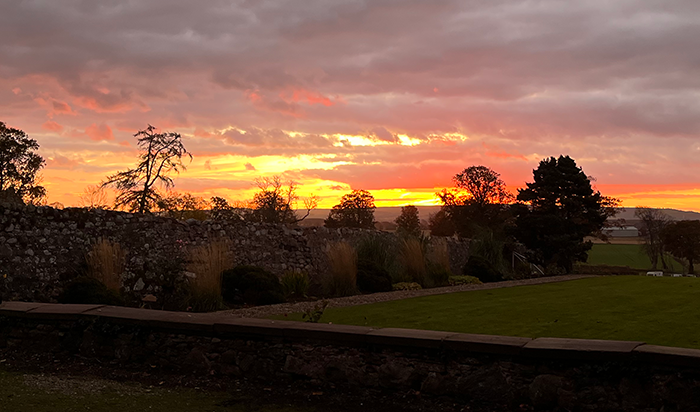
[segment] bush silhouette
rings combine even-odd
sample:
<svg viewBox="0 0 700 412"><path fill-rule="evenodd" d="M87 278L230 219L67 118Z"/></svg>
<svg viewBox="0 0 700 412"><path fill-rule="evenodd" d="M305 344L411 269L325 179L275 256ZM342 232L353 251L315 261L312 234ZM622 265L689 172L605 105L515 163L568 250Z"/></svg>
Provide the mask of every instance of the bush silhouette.
<svg viewBox="0 0 700 412"><path fill-rule="evenodd" d="M118 305L122 305L123 301L117 292L109 289L100 281L90 277L82 276L74 279L67 284L62 293L58 298L58 302L66 304L95 304Z"/></svg>
<svg viewBox="0 0 700 412"><path fill-rule="evenodd" d="M482 283L497 282L503 280L502 274L495 270L483 257L471 255L464 267L463 272L463 276L470 276L478 278Z"/></svg>
<svg viewBox="0 0 700 412"><path fill-rule="evenodd" d="M374 262L366 260L363 260L358 262L357 277L357 285L360 291L364 293L370 293L392 291L392 280L388 271Z"/></svg>
<svg viewBox="0 0 700 412"><path fill-rule="evenodd" d="M248 265L239 265L232 269L224 271L222 275L222 293L225 301L235 304L265 305L272 304L281 303L285 301L281 284L278 278L273 274L260 267Z"/></svg>

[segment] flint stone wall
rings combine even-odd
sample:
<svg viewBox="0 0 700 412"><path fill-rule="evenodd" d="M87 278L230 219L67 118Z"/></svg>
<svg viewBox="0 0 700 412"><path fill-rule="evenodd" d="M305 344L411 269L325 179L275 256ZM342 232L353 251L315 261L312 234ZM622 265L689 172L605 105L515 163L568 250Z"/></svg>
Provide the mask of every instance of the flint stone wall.
<svg viewBox="0 0 700 412"><path fill-rule="evenodd" d="M371 234L382 237L396 244L396 236L392 233L354 229L290 228L280 225L251 223L189 220L185 221L149 215L77 208L56 209L47 207L0 204L0 277L7 275L4 285L0 284L0 292L7 299L52 302L61 291L62 282L80 272L91 245L102 237L117 242L126 250L126 269L123 279L125 292L138 296L153 294L158 297L168 276L182 276L182 263L187 257L187 251L196 246L206 244L215 239L228 239L235 264L249 264L261 266L280 276L287 270L304 270L314 279L327 273L326 251L330 243L343 240L353 243L362 237ZM447 238L453 273L459 274L468 256L468 242Z"/></svg>
<svg viewBox="0 0 700 412"><path fill-rule="evenodd" d="M219 314L194 314L92 305L64 305L9 302L0 307L0 353L4 356L31 356L35 354L52 354L57 360L81 355L81 362L97 362L132 371L142 369L150 373L176 373L227 379L247 378L266 386L273 384L287 385L303 378L321 388L328 386L391 390L457 398L483 410L614 411L699 411L700 405L700 350L663 347L636 342L541 338L536 339L389 328L372 329L367 327L233 318Z"/></svg>

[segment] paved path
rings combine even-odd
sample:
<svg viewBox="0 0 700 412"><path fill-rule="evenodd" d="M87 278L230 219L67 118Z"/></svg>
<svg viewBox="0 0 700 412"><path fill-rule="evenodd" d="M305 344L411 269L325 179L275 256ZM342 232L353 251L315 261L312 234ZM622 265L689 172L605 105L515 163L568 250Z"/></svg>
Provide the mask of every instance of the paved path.
<svg viewBox="0 0 700 412"><path fill-rule="evenodd" d="M485 290L527 285L534 285L567 281L595 277L595 275L567 275L518 280L507 281L475 285L465 285L416 290L387 292L328 299L329 307L343 307L361 305L416 297L451 293L474 290ZM275 315L282 315L288 313L297 313L313 307L318 302L297 302L247 308L216 312L216 315L228 315L243 318L262 318Z"/></svg>

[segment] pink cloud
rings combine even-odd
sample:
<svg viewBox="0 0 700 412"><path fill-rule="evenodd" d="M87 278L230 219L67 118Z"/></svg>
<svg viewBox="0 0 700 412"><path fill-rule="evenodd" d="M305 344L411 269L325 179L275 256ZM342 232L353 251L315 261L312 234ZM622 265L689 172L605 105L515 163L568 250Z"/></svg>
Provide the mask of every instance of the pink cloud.
<svg viewBox="0 0 700 412"><path fill-rule="evenodd" d="M67 103L61 101L53 100L52 103L52 114L60 114L77 115Z"/></svg>
<svg viewBox="0 0 700 412"><path fill-rule="evenodd" d="M85 133L91 140L96 141L110 141L114 140L114 136L112 131L110 127L103 123L99 125L93 123L92 125L85 129Z"/></svg>
<svg viewBox="0 0 700 412"><path fill-rule="evenodd" d="M304 101L311 105L318 104L325 106L333 106L335 103L329 98L317 92L301 89L295 89L291 93L285 92L280 93L280 98L287 102L297 102Z"/></svg>
<svg viewBox="0 0 700 412"><path fill-rule="evenodd" d="M300 118L305 116L305 113L299 104L295 101L293 99L288 101L278 96L269 96L264 94L257 90L249 91L251 90L245 92L246 99L251 102L254 107L258 109L296 118Z"/></svg>
<svg viewBox="0 0 700 412"><path fill-rule="evenodd" d="M195 137L204 138L210 138L214 136L215 136L215 134L208 131L204 130L200 128L195 128L193 134Z"/></svg>
<svg viewBox="0 0 700 412"><path fill-rule="evenodd" d="M55 132L61 132L65 129L64 128L63 126L51 120L49 120L42 124L42 129L45 130Z"/></svg>

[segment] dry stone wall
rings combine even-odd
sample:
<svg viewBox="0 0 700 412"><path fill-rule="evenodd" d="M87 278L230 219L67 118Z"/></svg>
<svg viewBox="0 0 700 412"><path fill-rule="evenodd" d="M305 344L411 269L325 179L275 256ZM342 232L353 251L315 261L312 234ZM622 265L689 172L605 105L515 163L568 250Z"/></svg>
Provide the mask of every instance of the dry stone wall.
<svg viewBox="0 0 700 412"><path fill-rule="evenodd" d="M187 251L196 246L206 244L215 239L228 240L235 264L249 264L261 266L280 276L287 270L305 270L313 278L326 274L325 252L330 243L342 240L353 242L369 234L385 237L389 242L398 242L392 233L351 229L291 228L280 225L235 222L201 221L194 220L184 221L150 215L77 208L58 209L42 207L0 204L0 276L7 275L0 289L7 299L42 301L54 301L61 289L62 282L84 271L86 253L98 239L103 238L118 242L126 251L126 269L123 280L125 291L136 295L153 294L157 296L182 274L183 263L187 258ZM458 274L467 257L467 243L449 238L448 243L454 272Z"/></svg>

